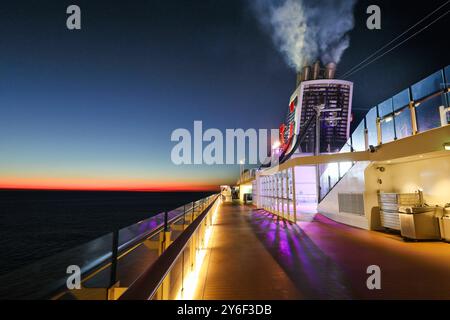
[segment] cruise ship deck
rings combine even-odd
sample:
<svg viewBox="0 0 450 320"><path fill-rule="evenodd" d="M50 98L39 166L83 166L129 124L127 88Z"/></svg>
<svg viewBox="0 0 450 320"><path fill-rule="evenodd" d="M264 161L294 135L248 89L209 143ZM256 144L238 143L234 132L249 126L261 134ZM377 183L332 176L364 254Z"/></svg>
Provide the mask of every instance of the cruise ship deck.
<svg viewBox="0 0 450 320"><path fill-rule="evenodd" d="M450 299L450 282L447 274L450 269L450 255L449 244L441 242L405 242L397 235L365 230L337 223L319 214L313 221L292 223L282 220L268 212L235 202L222 204L218 209L211 236L196 288L194 299L394 299ZM367 279L370 275L366 272L369 265L378 265L381 269L382 290L368 290L366 283Z"/></svg>

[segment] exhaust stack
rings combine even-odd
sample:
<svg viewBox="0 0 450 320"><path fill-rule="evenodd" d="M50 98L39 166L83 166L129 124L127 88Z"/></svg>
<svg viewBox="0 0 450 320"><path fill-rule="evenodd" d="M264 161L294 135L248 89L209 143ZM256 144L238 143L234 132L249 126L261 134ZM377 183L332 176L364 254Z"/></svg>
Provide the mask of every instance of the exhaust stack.
<svg viewBox="0 0 450 320"><path fill-rule="evenodd" d="M312 80L316 80L319 79L320 75L320 61L316 61L313 66L312 76Z"/></svg>
<svg viewBox="0 0 450 320"><path fill-rule="evenodd" d="M312 66L307 65L303 67L302 71L297 73L296 84L297 88L301 82L306 81L324 79L335 79L337 65L333 62L328 63L325 67L322 67L320 61L316 61Z"/></svg>
<svg viewBox="0 0 450 320"><path fill-rule="evenodd" d="M327 64L325 68L325 78L328 79L334 79L336 74L336 64L333 62L331 62Z"/></svg>
<svg viewBox="0 0 450 320"><path fill-rule="evenodd" d="M304 68L303 66L302 75L302 81L309 81L311 76L311 70L310 66L305 66Z"/></svg>

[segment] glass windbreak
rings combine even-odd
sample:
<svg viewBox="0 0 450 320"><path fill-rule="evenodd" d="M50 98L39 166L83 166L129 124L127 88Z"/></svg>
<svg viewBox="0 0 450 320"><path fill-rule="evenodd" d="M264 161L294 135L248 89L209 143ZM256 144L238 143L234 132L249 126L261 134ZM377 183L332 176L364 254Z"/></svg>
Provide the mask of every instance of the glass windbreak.
<svg viewBox="0 0 450 320"><path fill-rule="evenodd" d="M444 73L445 73L446 87L446 88L450 88L450 65L446 67Z"/></svg>
<svg viewBox="0 0 450 320"><path fill-rule="evenodd" d="M391 114L393 111L392 103L392 99L389 99L379 104L378 107L379 117L382 118L386 116Z"/></svg>
<svg viewBox="0 0 450 320"><path fill-rule="evenodd" d="M321 164L320 166L319 164L319 171L323 173L320 176L320 199L322 199L327 195L331 188L331 182L329 178L327 171L326 173L326 168L329 166L325 164L326 165Z"/></svg>
<svg viewBox="0 0 450 320"><path fill-rule="evenodd" d="M352 162L340 162L339 165L339 173L340 177L342 177L349 171L352 166ZM351 152L351 140L350 138L340 151L340 153L346 153Z"/></svg>
<svg viewBox="0 0 450 320"><path fill-rule="evenodd" d="M412 134L412 128L411 115L409 107L406 107L396 112L395 117L395 123L396 135L398 139L413 135Z"/></svg>
<svg viewBox="0 0 450 320"><path fill-rule="evenodd" d="M394 111L397 111L410 104L410 93L409 88L408 88L399 93L392 98L392 103Z"/></svg>
<svg viewBox="0 0 450 320"><path fill-rule="evenodd" d="M378 105L378 110L381 121L380 125L381 127L381 139L382 143L386 143L395 140L395 136L394 119L393 112L392 99L389 99Z"/></svg>
<svg viewBox="0 0 450 320"><path fill-rule="evenodd" d="M375 107L370 110L369 111L366 116L366 124L368 132L368 139L369 145L373 145L374 146L378 145L377 131L377 127L376 123L377 119L377 107Z"/></svg>
<svg viewBox="0 0 450 320"><path fill-rule="evenodd" d="M160 213L149 218L127 227L123 228L119 231L119 247L125 247L129 245L134 242L141 240L147 236L148 236L150 232L156 229L156 228L164 223L164 213Z"/></svg>
<svg viewBox="0 0 450 320"><path fill-rule="evenodd" d="M41 260L10 273L0 276L0 299L84 299L89 300L108 299L108 289L120 282L120 286L127 287L133 283L158 257L159 243L159 233L153 231L164 225L164 213L160 213L116 232L110 233L82 245ZM72 273L79 268L81 273L81 282L82 288L78 290L68 290L66 284L68 277L69 267L76 267L76 269L70 269ZM182 217L186 209L189 213L192 208L192 203L168 212L168 222L175 226L178 217ZM215 197L211 196L195 203L198 212L208 204ZM184 226L179 226L172 231L173 240L176 234L180 234ZM118 249L118 259L113 261L113 247Z"/></svg>
<svg viewBox="0 0 450 320"><path fill-rule="evenodd" d="M394 115L390 115L388 116L387 116L381 120L381 133L382 143L387 143L395 140Z"/></svg>
<svg viewBox="0 0 450 320"><path fill-rule="evenodd" d="M330 163L328 166L326 171L328 175L330 180L330 184L332 187L339 181L340 177L339 167L338 163Z"/></svg>
<svg viewBox="0 0 450 320"><path fill-rule="evenodd" d="M447 93L446 96L446 108L450 108L450 93ZM447 124L450 124L450 111L447 111L446 114Z"/></svg>
<svg viewBox="0 0 450 320"><path fill-rule="evenodd" d="M364 151L366 150L365 141L365 137L364 133L365 129L365 125L364 120L363 120L354 131L352 135L352 144L354 151Z"/></svg>
<svg viewBox="0 0 450 320"><path fill-rule="evenodd" d="M80 268L82 275L90 271L95 267L110 261L112 254L113 238L113 234L110 233L85 244L44 259L32 264L0 277L1 284L0 289L0 299L47 299L51 298L58 292L66 288L67 272L69 266L76 266ZM107 288L109 285L109 277L106 277L96 283L96 288ZM94 294L100 294L95 298L106 299L106 290L101 290Z"/></svg>
<svg viewBox="0 0 450 320"><path fill-rule="evenodd" d="M412 92L413 100L419 100L427 96L437 92L443 89L444 87L443 71L441 70L429 76L423 80L417 83L411 87Z"/></svg>
<svg viewBox="0 0 450 320"><path fill-rule="evenodd" d="M441 126L440 115L439 107L445 105L445 95L439 95L428 99L416 106L416 114L418 130L420 132L422 132Z"/></svg>

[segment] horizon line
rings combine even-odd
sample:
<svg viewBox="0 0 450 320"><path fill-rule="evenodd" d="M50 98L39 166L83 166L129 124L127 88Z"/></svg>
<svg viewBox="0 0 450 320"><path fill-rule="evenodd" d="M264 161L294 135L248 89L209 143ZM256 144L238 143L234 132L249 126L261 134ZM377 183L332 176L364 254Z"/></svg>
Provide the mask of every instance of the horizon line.
<svg viewBox="0 0 450 320"><path fill-rule="evenodd" d="M219 186L216 188L169 188L159 188L139 189L103 188L55 188L25 187L0 187L0 191L75 191L98 192L213 192L219 190Z"/></svg>

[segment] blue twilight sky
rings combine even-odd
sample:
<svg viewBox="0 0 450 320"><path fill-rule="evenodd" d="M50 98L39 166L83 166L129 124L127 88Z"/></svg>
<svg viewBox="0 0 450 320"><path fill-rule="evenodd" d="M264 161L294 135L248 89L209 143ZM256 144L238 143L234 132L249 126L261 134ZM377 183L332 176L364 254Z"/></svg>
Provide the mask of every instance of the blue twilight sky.
<svg viewBox="0 0 450 320"><path fill-rule="evenodd" d="M234 183L240 169L236 166L176 166L171 163L170 152L174 144L170 140L171 132L178 127L192 130L194 120L202 120L205 128L277 128L285 114L289 97L294 87L295 72L287 66L268 35L259 25L246 1L230 0L162 1L45 1L16 1L1 5L0 14L0 187L60 187L168 189L205 188L222 183ZM445 62L442 53L419 52L417 57L406 47L381 62L386 70L404 68L408 62L420 60L414 70L405 71L395 82L381 84L375 75L380 73L380 64L372 66L364 74L355 76L355 101L361 114L373 104L436 69ZM390 4L385 29L376 34L365 30L364 1L360 1L356 9L356 27L352 34L352 47L345 53L340 69L349 68L424 13L417 9L404 19L400 19L401 9ZM69 31L66 27L66 7L75 2L82 9L82 31ZM376 90L368 94L362 89L376 85ZM424 64L422 58L428 58L430 63ZM431 39L434 46L438 41Z"/></svg>

